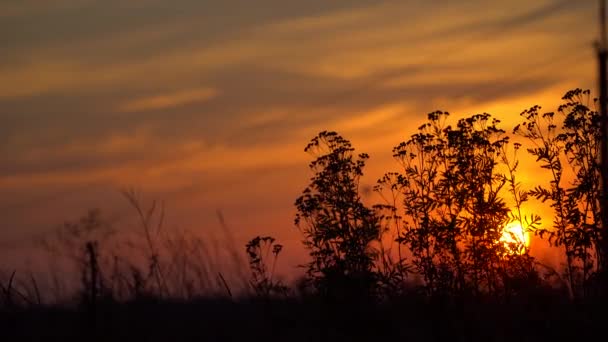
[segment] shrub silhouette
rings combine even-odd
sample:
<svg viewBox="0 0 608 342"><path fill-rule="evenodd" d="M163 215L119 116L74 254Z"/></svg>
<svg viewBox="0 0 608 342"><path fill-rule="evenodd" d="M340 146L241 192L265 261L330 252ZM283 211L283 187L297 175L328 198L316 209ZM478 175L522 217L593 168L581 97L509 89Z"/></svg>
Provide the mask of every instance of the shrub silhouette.
<svg viewBox="0 0 608 342"><path fill-rule="evenodd" d="M524 248L500 242L504 226L510 221L522 221L521 213L513 215L504 198L505 185L510 184L514 195L520 195L516 200L520 205L525 200L518 191L514 176L516 165L508 164L510 176L504 175L498 167L509 161L505 156L508 140L504 131L496 125L500 122L486 113L459 120L455 128L446 124L447 112L436 111L428 115L428 122L419 127L418 132L394 148L394 156L402 168L401 172L387 173L378 183L375 191L391 193L386 198L399 198L401 202L396 201L384 203L383 207L393 212L400 210L401 227L399 233L398 242L406 245L411 254L411 263L423 281L423 287L428 295L465 294L504 294L507 280L513 277L515 265L527 265L525 269L531 271L531 259ZM533 229L538 223L539 218L535 217L526 227ZM516 250L523 253L517 256L509 255ZM508 261L516 258L518 262Z"/></svg>
<svg viewBox="0 0 608 342"><path fill-rule="evenodd" d="M558 107L558 114L564 119L560 128L555 120L557 114L553 112L541 113L541 107L534 106L520 114L525 120L514 128L514 132L528 139L535 146L526 150L535 157L541 168L549 170L552 177L548 185L537 185L529 194L544 202L549 202L554 211L553 230L545 231L551 244L563 248L566 261L565 274L572 297L582 296L587 291L586 284L594 273L598 271L601 264L600 241L601 220L600 205L600 174L599 155L601 138L599 113L590 108L590 90L575 89L567 92L562 99L566 102Z"/></svg>
<svg viewBox="0 0 608 342"><path fill-rule="evenodd" d="M359 182L368 154L359 154L356 158L350 142L334 132L320 132L306 147L305 151L312 154L315 158L309 165L314 174L309 185L295 203L297 210L295 223L303 233L305 238L304 243L310 254L311 260L307 266L307 275L316 289L322 294L333 298L370 295L375 283L374 261L377 255L376 251L372 248L372 242L378 240L380 233L379 218L372 208L368 208L362 202L359 190Z"/></svg>

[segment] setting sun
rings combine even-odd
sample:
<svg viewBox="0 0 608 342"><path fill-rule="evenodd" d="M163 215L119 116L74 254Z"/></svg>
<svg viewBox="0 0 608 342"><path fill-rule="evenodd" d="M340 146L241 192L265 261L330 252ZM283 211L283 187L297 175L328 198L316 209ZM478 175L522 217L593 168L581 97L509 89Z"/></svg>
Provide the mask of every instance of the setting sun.
<svg viewBox="0 0 608 342"><path fill-rule="evenodd" d="M505 226L503 230L502 235L499 241L505 244L506 247L510 254L521 254L525 252L526 248L528 248L530 244L530 237L529 233L525 231L519 222L511 222Z"/></svg>

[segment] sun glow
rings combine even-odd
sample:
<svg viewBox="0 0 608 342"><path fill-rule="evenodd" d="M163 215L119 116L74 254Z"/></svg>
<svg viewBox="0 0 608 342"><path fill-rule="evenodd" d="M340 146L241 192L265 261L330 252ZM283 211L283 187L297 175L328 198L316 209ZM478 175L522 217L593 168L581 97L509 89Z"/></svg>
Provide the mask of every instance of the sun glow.
<svg viewBox="0 0 608 342"><path fill-rule="evenodd" d="M526 232L519 222L513 222L506 225L503 230L502 235L499 241L504 244L509 254L523 254L530 245L530 236L529 232Z"/></svg>

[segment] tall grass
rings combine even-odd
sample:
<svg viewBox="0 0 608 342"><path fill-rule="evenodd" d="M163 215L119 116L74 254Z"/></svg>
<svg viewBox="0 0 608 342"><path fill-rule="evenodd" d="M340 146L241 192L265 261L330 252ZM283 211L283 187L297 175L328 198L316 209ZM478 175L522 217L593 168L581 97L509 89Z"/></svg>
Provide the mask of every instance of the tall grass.
<svg viewBox="0 0 608 342"><path fill-rule="evenodd" d="M132 190L122 192L138 218L133 228L124 222L109 222L99 210L91 210L78 220L66 222L38 243L50 260L49 278L41 290L37 278L42 276L15 270L0 273L0 306L5 308L24 307L46 304L93 305L100 301L128 302L133 300L152 299L188 300L204 297L231 297L244 295L252 291L247 264L242 249L237 247L235 240L222 214L218 211L218 221L222 233L219 239L210 234L206 236L191 230L172 228L166 228L163 202L151 201L147 205L140 194Z"/></svg>

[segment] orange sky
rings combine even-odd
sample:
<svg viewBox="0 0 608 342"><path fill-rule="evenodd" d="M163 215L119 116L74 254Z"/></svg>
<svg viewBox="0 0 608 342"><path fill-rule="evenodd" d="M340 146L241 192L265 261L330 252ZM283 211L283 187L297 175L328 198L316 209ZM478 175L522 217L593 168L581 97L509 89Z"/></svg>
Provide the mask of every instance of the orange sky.
<svg viewBox="0 0 608 342"><path fill-rule="evenodd" d="M14 261L15 250L67 219L79 218L88 208L99 208L112 217L124 218L132 214L118 190L128 186L138 187L147 197L166 200L169 226L189 227L206 233L219 231L215 210L221 209L240 243L257 234L272 234L286 245L287 265L301 262L300 236L293 226L293 202L309 179L304 145L320 130L336 130L352 141L357 150L371 154L365 181L370 185L384 172L398 168L391 158L391 149L415 131L428 112L440 109L452 112L455 118L478 112L490 112L503 121L509 131L523 109L538 103L554 111L565 91L574 87L595 88L595 62L592 44L596 36L596 1L539 0L471 1L333 1L225 0L126 1L122 0L25 0L0 3L0 38L2 42L0 97L0 251L1 265ZM525 169L519 177L535 180Z"/></svg>

